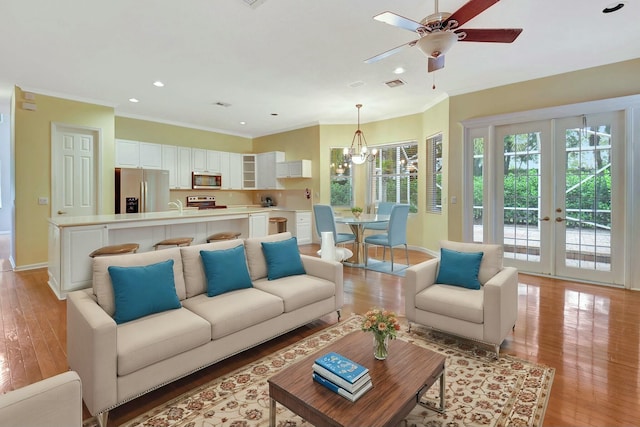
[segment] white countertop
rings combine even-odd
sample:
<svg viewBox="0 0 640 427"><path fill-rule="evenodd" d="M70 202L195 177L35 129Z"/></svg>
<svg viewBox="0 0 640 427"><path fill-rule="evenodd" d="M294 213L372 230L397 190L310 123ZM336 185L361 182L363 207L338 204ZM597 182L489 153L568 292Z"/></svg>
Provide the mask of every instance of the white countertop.
<svg viewBox="0 0 640 427"><path fill-rule="evenodd" d="M53 218L49 218L49 222L60 227L65 227L107 224L125 222L132 222L158 220L172 220L186 218L208 218L223 217L231 215L248 215L254 213L276 211L303 212L309 212L309 210L291 209L276 206L265 208L258 206L229 206L228 208L216 209L205 209L201 210L185 208L182 213L175 209L159 212L140 213L132 214L109 214L82 216L62 216Z"/></svg>
<svg viewBox="0 0 640 427"><path fill-rule="evenodd" d="M222 217L232 215L247 215L260 212L268 212L271 208L251 207L231 207L222 209L208 209L198 210L186 209L181 213L177 210L173 210L158 212L127 214L109 214L82 216L71 216L67 217L63 216L53 218L49 218L49 222L60 227L107 224L125 222L134 222L160 220L172 220L186 218L193 218Z"/></svg>

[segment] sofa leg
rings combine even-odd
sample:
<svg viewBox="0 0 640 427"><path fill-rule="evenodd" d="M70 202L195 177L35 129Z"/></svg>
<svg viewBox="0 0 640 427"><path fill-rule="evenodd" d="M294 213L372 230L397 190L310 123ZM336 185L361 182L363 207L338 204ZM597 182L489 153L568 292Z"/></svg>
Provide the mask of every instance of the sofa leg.
<svg viewBox="0 0 640 427"><path fill-rule="evenodd" d="M107 427L107 423L109 411L105 411L96 415L95 416L96 419L99 427Z"/></svg>
<svg viewBox="0 0 640 427"><path fill-rule="evenodd" d="M341 317L341 310L339 309L337 310L336 310L338 318L338 322L340 321Z"/></svg>
<svg viewBox="0 0 640 427"><path fill-rule="evenodd" d="M500 358L500 346L501 345L497 344L493 346L496 354L496 358L499 362Z"/></svg>
<svg viewBox="0 0 640 427"><path fill-rule="evenodd" d="M411 332L412 322L409 321L408 324L408 330L409 334Z"/></svg>

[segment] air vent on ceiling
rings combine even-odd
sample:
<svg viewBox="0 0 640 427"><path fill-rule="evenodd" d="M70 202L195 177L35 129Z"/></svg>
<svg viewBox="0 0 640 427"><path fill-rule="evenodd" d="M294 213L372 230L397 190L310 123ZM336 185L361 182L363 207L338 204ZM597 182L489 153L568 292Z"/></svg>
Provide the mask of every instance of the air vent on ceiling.
<svg viewBox="0 0 640 427"><path fill-rule="evenodd" d="M386 85L391 88L402 86L406 84L403 80L399 79L394 79L396 80L393 80L385 82Z"/></svg>
<svg viewBox="0 0 640 427"><path fill-rule="evenodd" d="M352 88L356 88L365 85L365 82L361 81L357 81L350 83L348 86Z"/></svg>
<svg viewBox="0 0 640 427"><path fill-rule="evenodd" d="M226 108L230 107L232 105L229 103L227 103L219 101L217 103L216 101L213 105Z"/></svg>
<svg viewBox="0 0 640 427"><path fill-rule="evenodd" d="M253 8L256 8L265 2L267 0L243 0L244 3L249 6Z"/></svg>

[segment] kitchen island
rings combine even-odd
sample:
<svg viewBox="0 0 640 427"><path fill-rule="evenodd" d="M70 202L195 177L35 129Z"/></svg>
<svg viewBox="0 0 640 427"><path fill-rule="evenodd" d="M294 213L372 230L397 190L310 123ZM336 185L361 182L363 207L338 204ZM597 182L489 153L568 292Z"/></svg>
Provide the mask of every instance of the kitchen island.
<svg viewBox="0 0 640 427"><path fill-rule="evenodd" d="M233 231L241 233L241 238L264 236L268 234L269 209L257 207L237 207L224 209L171 211L129 214L106 214L100 215L50 218L48 236L48 283L59 299L65 299L68 292L92 286L92 263L89 254L100 247L125 243L139 243L139 252L154 250L154 244L165 239L179 237L194 237L193 244L206 243L207 237L215 233L225 231Z"/></svg>

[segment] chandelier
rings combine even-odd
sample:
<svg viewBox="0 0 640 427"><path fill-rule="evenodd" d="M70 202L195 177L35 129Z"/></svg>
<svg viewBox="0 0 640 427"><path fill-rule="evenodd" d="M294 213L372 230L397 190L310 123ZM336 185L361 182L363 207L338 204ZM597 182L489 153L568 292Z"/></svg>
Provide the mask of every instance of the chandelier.
<svg viewBox="0 0 640 427"><path fill-rule="evenodd" d="M359 165L363 164L367 161L374 161L377 154L377 149L368 150L366 139L363 132L360 129L360 109L363 104L356 104L356 108L358 109L358 126L352 140L350 148L344 148L345 161L355 163L353 164Z"/></svg>

